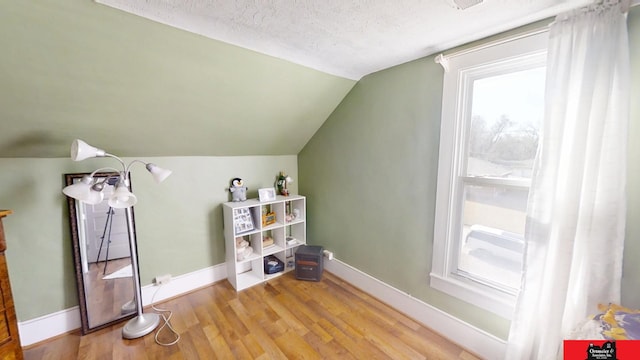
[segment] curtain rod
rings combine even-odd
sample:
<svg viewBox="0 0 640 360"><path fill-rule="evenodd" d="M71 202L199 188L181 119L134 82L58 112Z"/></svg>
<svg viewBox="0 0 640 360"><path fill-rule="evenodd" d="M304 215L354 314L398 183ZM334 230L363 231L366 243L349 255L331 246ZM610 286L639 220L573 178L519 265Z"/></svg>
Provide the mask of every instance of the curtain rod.
<svg viewBox="0 0 640 360"><path fill-rule="evenodd" d="M547 25L535 28L499 39L491 41L447 54L441 53L435 57L434 61L444 67L446 72L448 69L448 59L474 52L506 43L550 31Z"/></svg>
<svg viewBox="0 0 640 360"><path fill-rule="evenodd" d="M491 41L447 54L441 53L435 57L434 61L442 66L447 71L449 70L448 63L448 59L495 46L517 40L549 31L549 26L545 25L531 29L499 39ZM640 0L631 0L629 7L634 7L640 5Z"/></svg>

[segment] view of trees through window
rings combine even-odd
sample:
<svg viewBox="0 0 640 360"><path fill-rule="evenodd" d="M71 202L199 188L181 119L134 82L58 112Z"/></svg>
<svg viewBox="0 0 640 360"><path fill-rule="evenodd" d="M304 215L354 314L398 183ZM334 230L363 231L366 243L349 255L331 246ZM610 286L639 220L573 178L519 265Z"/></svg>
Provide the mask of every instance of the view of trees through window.
<svg viewBox="0 0 640 360"><path fill-rule="evenodd" d="M531 169L538 145L540 129L542 121L544 100L545 67L539 67L480 79L473 81L473 92L472 115L469 136L468 152L469 158L485 161L503 168L489 167L494 173L481 173L489 169L473 167L477 164L470 163L466 171L469 176L501 176L530 178L530 172L526 169ZM503 173L495 172L502 169Z"/></svg>
<svg viewBox="0 0 640 360"><path fill-rule="evenodd" d="M476 116L472 119L472 123L470 137L470 156L496 162L505 161L526 161L534 158L538 144L539 134L539 129L532 124L521 124L511 119L505 115L501 115L500 119L489 126L484 118L480 116Z"/></svg>

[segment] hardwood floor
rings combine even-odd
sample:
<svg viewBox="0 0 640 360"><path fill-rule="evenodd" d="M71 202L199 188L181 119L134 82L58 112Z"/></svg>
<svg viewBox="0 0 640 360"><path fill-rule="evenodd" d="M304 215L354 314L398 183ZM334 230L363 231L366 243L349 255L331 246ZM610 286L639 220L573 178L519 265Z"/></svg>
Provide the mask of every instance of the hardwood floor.
<svg viewBox="0 0 640 360"><path fill-rule="evenodd" d="M174 346L157 345L152 334L133 340L124 340L121 336L121 324L84 336L77 331L25 349L25 359L270 359L452 359L475 360L479 359L462 348L331 274L325 271L321 282L298 281L291 272L267 282L237 293L226 280L157 305L157 307L173 311L171 323L182 339ZM163 330L158 337L164 343L174 339L168 330Z"/></svg>

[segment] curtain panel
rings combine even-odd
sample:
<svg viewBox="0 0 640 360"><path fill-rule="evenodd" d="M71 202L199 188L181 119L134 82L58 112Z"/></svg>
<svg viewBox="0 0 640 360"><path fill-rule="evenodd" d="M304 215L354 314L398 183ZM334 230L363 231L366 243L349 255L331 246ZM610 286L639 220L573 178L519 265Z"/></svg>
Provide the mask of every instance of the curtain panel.
<svg viewBox="0 0 640 360"><path fill-rule="evenodd" d="M525 237L526 247L522 286L512 323L505 359L550 359L562 357L562 340L601 303L619 302L625 227L626 201L625 193L630 71L626 16L629 5L618 1L608 1L558 16L550 28L545 101L545 117L529 196Z"/></svg>

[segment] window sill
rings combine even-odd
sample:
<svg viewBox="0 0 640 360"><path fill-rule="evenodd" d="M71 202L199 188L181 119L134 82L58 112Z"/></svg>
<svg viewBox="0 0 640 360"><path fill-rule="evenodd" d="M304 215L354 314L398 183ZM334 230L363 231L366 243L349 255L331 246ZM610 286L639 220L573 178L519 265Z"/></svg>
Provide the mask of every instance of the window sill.
<svg viewBox="0 0 640 360"><path fill-rule="evenodd" d="M447 277L432 272L430 275L430 286L433 288L495 314L507 320L511 320L515 308L516 296L507 294L498 290L492 289L488 287L459 276L451 275Z"/></svg>

